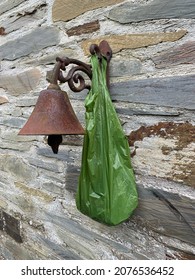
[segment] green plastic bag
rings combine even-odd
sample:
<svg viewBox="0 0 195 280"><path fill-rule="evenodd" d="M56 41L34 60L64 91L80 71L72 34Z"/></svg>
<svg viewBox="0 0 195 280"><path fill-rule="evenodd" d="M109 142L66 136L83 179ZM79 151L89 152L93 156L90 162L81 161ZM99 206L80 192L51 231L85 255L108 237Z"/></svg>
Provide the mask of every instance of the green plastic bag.
<svg viewBox="0 0 195 280"><path fill-rule="evenodd" d="M128 218L137 206L138 200L134 175L131 165L130 158L130 153L129 146L111 100L106 82L106 73L107 61L103 57L100 64L97 55L92 55L91 60L93 77L92 78L92 87L85 101L86 112L85 116L86 120L86 132L83 145L81 170L79 180L79 184L76 199L77 208L84 214L100 222L111 225L115 225L120 223Z"/></svg>

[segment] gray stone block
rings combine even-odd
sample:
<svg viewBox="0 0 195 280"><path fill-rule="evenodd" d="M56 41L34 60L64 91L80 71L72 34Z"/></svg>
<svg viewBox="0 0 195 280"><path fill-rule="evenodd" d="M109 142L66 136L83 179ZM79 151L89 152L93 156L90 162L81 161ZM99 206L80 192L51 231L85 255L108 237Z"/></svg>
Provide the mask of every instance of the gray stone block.
<svg viewBox="0 0 195 280"><path fill-rule="evenodd" d="M0 117L0 124L13 128L20 128L25 124L26 120L27 119L17 117L7 116L3 116L5 117Z"/></svg>
<svg viewBox="0 0 195 280"><path fill-rule="evenodd" d="M170 237L176 238L185 242L195 245L195 233L194 210L195 204L194 200L168 192L152 189L145 189L142 187L138 187L139 199L139 206L135 212L135 217L141 218L143 223L145 223L147 227L152 229L157 232Z"/></svg>
<svg viewBox="0 0 195 280"><path fill-rule="evenodd" d="M51 27L39 27L37 28L31 32L23 36L12 41L7 41L4 45L0 46L0 59L5 60L14 60L28 55L32 53L36 53L47 47L53 46L58 44L60 39L59 38L59 31L57 28Z"/></svg>
<svg viewBox="0 0 195 280"><path fill-rule="evenodd" d="M186 43L167 50L153 57L152 59L156 66L156 68L166 68L178 65L185 64L194 64L195 62L195 41L188 41Z"/></svg>
<svg viewBox="0 0 195 280"><path fill-rule="evenodd" d="M0 4L0 15L6 12L7 11L8 11L17 6L25 1L26 0L15 0L9 1L11 0L4 0L6 1L2 1L4 2Z"/></svg>
<svg viewBox="0 0 195 280"><path fill-rule="evenodd" d="M110 77L119 77L136 75L141 73L142 65L140 61L141 60L135 59L130 59L126 60L118 59L112 59L110 65Z"/></svg>
<svg viewBox="0 0 195 280"><path fill-rule="evenodd" d="M63 150L63 148L61 147L59 147L59 151L58 154L54 154L49 146L46 148L38 148L38 155L41 155L46 157L59 159L64 161L70 163L74 161L72 157L71 158L70 154L68 150Z"/></svg>
<svg viewBox="0 0 195 280"><path fill-rule="evenodd" d="M113 20L122 23L127 23L144 21L148 20L171 19L186 18L184 19L195 18L195 4L194 0L185 0L187 1L179 0L155 0L143 5L134 5L130 3L125 3L112 9L109 14L108 17Z"/></svg>
<svg viewBox="0 0 195 280"><path fill-rule="evenodd" d="M183 76L176 76L161 78L152 78L121 82L111 84L111 88L110 88L112 100L132 102L142 103L147 104L153 104L161 106L167 106L186 109L195 110L195 75L187 75Z"/></svg>

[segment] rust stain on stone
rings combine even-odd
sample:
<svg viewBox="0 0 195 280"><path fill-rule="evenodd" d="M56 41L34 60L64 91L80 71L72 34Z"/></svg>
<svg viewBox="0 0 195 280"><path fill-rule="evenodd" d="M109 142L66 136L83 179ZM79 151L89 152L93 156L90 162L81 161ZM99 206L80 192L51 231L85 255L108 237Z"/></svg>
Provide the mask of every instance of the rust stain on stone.
<svg viewBox="0 0 195 280"><path fill-rule="evenodd" d="M189 162L191 163L184 165L186 166L180 166L180 172L179 174L175 174L173 170L173 172L172 176L174 180L178 181L182 181L188 185L192 187L195 187L195 164L193 162Z"/></svg>
<svg viewBox="0 0 195 280"><path fill-rule="evenodd" d="M160 138L169 139L174 140L174 145L172 146L165 145L160 148L163 154L163 155L167 156L167 162L169 162L170 158L175 158L175 162L170 162L170 171L167 175L167 178L172 179L179 182L183 182L190 186L195 187L195 151L192 146L195 141L195 126L188 122L183 123L165 122L160 122L156 124L149 126L142 126L138 129L136 131L132 131L128 137L128 141L130 146L134 146L136 141L142 141L146 137L156 136ZM135 147L135 152L130 156L132 157L136 156L136 149L139 149L139 147Z"/></svg>
<svg viewBox="0 0 195 280"><path fill-rule="evenodd" d="M83 24L84 25L78 25L80 26L73 27L68 30L67 31L68 36L80 35L94 32L100 29L100 25L98 20L91 22Z"/></svg>
<svg viewBox="0 0 195 280"><path fill-rule="evenodd" d="M0 27L0 35L6 35L5 30L5 28L4 27Z"/></svg>
<svg viewBox="0 0 195 280"><path fill-rule="evenodd" d="M141 141L146 137L155 136L159 136L166 139L175 139L177 142L176 147L177 145L177 150L180 150L186 147L195 140L195 126L188 122L183 123L165 122L158 122L160 123L154 125L148 126L141 126L138 130L134 131L132 131L128 137L129 145L133 146L136 141ZM165 154L169 152L166 148L166 147L162 149Z"/></svg>
<svg viewBox="0 0 195 280"><path fill-rule="evenodd" d="M170 260L174 259L181 260L195 260L195 254L183 251L177 250L179 251L174 252L174 254L170 255L167 253L166 256L167 258L165 259Z"/></svg>

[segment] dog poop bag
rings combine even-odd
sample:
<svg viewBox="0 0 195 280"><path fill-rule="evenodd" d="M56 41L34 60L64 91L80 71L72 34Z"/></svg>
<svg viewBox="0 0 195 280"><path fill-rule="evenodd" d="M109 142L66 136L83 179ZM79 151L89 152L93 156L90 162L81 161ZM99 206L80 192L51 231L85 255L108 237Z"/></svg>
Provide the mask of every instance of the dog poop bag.
<svg viewBox="0 0 195 280"><path fill-rule="evenodd" d="M129 145L120 123L114 107L112 103L106 82L106 77L107 61L103 57L100 63L96 54L91 56L92 71L92 84L91 89L85 100L85 105L86 111L85 115L86 121L86 131L84 137L82 156L81 169L76 199L77 208L84 214L100 222L110 225L116 225L128 219L138 205L138 198L133 170L131 165Z"/></svg>

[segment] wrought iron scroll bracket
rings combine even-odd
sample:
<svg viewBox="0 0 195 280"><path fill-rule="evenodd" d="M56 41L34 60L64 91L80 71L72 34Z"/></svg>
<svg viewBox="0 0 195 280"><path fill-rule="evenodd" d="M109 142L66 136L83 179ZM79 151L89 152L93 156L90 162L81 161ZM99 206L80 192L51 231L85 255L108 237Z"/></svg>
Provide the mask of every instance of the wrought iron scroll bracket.
<svg viewBox="0 0 195 280"><path fill-rule="evenodd" d="M91 87L88 83L87 85L85 79L83 76L81 72L85 73L91 81L92 77L92 72L91 65L85 63L79 60L66 57L62 58L58 57L56 59L56 63L53 70L47 72L47 79L50 83L49 88L61 89L60 88L58 84L58 80L61 83L65 83L67 82L70 88L73 92L79 92L85 89L91 90L90 89ZM108 62L107 71L107 84L109 87L109 63L111 59L112 55L112 51L107 41L101 41L99 45L93 44L91 45L89 50L92 55L97 54L100 64L103 56L107 61ZM66 76L63 75L63 71L66 71L66 67L70 65L71 64L77 65L75 66L70 69Z"/></svg>

